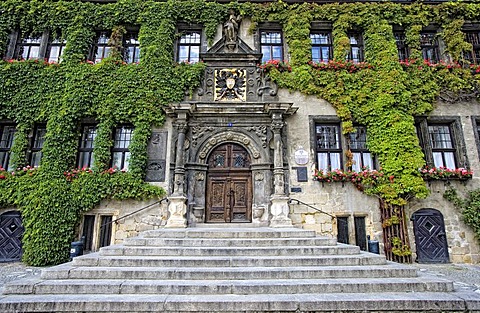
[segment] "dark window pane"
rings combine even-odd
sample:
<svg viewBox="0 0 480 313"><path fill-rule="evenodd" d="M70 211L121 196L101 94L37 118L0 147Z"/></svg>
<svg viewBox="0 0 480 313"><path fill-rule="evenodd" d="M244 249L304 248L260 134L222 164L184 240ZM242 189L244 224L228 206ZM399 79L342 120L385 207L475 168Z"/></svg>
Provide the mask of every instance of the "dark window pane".
<svg viewBox="0 0 480 313"><path fill-rule="evenodd" d="M465 37L466 41L470 43L472 46L472 50L467 52L464 52L464 59L474 64L480 64L480 32L478 31L470 31L472 32L467 32L465 33Z"/></svg>
<svg viewBox="0 0 480 313"><path fill-rule="evenodd" d="M0 162L1 162L0 166L4 169L9 170L13 170L13 165L11 161L12 154L10 150L13 144L15 135L16 129L14 125L0 125Z"/></svg>
<svg viewBox="0 0 480 313"><path fill-rule="evenodd" d="M109 246L111 242L112 226L112 216L101 216L100 230L99 247L102 247Z"/></svg>
<svg viewBox="0 0 480 313"><path fill-rule="evenodd" d="M450 125L446 124L441 124L439 125L428 125L429 144L431 146L434 165L437 167L456 168L455 153L456 150L451 133L451 129Z"/></svg>
<svg viewBox="0 0 480 313"><path fill-rule="evenodd" d="M77 167L92 167L94 163L94 142L96 135L97 130L96 125L84 125L82 128L82 132L79 147L79 152L77 162Z"/></svg>
<svg viewBox="0 0 480 313"><path fill-rule="evenodd" d="M349 33L348 35L350 42L350 50L347 56L347 60L353 61L354 63L363 62L363 43L361 35L356 33Z"/></svg>
<svg viewBox="0 0 480 313"><path fill-rule="evenodd" d="M31 146L31 155L30 164L32 167L36 167L40 166L40 163L42 155L42 149L44 144L46 133L46 127L45 125L42 125L35 127L32 145Z"/></svg>
<svg viewBox="0 0 480 313"><path fill-rule="evenodd" d="M138 38L138 32L128 32L124 37L124 48L125 53L124 58L125 62L130 63L138 63L140 59L140 44Z"/></svg>
<svg viewBox="0 0 480 313"><path fill-rule="evenodd" d="M348 217L338 217L336 218L337 222L337 240L338 242L348 244L349 242L348 222Z"/></svg>
<svg viewBox="0 0 480 313"><path fill-rule="evenodd" d="M420 34L420 43L422 51L422 54L424 59L434 63L438 62L440 58L439 57L439 51L437 37L436 33L432 32L425 32Z"/></svg>
<svg viewBox="0 0 480 313"><path fill-rule="evenodd" d="M91 251L94 249L93 244L94 227L95 217L94 215L84 215L82 237L84 237L84 246L86 251Z"/></svg>

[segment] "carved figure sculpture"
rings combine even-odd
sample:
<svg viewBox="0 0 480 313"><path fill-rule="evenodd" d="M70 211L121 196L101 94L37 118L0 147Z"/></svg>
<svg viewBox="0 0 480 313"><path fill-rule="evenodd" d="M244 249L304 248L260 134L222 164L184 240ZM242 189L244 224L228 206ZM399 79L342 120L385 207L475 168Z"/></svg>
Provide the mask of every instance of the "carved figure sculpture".
<svg viewBox="0 0 480 313"><path fill-rule="evenodd" d="M240 22L241 22L242 18L241 16L236 16L234 11L232 10L228 19L225 23L224 26L225 37L226 43L226 47L232 51L235 47L237 43L237 39Z"/></svg>

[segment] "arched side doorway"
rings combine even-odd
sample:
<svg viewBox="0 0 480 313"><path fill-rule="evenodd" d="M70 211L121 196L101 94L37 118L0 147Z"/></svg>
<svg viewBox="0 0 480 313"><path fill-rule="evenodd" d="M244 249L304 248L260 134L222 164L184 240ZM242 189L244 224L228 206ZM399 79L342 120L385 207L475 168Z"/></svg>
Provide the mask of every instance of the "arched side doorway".
<svg viewBox="0 0 480 313"><path fill-rule="evenodd" d="M17 261L21 259L22 255L22 245L21 240L24 232L24 228L22 224L21 214L17 211L10 211L0 215L0 262L6 262Z"/></svg>
<svg viewBox="0 0 480 313"><path fill-rule="evenodd" d="M447 242L443 215L438 210L432 209L420 209L412 215L413 226L415 239L417 258L417 262L422 263L449 263L448 245Z"/></svg>
<svg viewBox="0 0 480 313"><path fill-rule="evenodd" d="M207 185L206 188L206 209L205 222L210 223L243 223L252 221L252 174L250 166L251 162L250 156L246 149L239 145L234 143L226 143L215 148L211 153L208 159Z"/></svg>

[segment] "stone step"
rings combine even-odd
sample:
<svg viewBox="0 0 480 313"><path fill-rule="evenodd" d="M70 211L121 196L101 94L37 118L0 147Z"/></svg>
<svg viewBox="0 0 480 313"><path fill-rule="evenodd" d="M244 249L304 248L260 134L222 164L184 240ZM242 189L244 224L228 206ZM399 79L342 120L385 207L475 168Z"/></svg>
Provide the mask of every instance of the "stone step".
<svg viewBox="0 0 480 313"><path fill-rule="evenodd" d="M198 228L176 229L162 229L145 231L139 236L142 238L292 238L311 237L309 238L317 237L315 231L296 228L269 228L263 227L255 228L236 227L232 228ZM212 227L216 227L213 224Z"/></svg>
<svg viewBox="0 0 480 313"><path fill-rule="evenodd" d="M261 279L311 279L334 278L369 278L416 277L416 271L414 268L390 264L385 265L353 266L343 266L327 267L323 266L285 267L254 267L250 268L238 267L218 267L172 268L140 267L74 267L68 264L58 266L42 271L41 278L46 279L126 279L171 280L175 279L180 280L200 280L231 279L238 280Z"/></svg>
<svg viewBox="0 0 480 313"><path fill-rule="evenodd" d="M190 247L264 247L287 246L336 246L336 239L324 237L310 238L299 237L299 238L227 238L217 239L219 238L154 238L128 238L124 240L123 245L126 246L155 246Z"/></svg>
<svg viewBox="0 0 480 313"><path fill-rule="evenodd" d="M141 312L305 312L433 312L474 312L480 310L480 301L478 294L466 292L461 293L451 292L426 292L422 293L408 292L345 293L294 294L226 295L162 295L129 294L103 295L96 294L56 295L12 295L0 298L0 311L5 313L22 312L126 312L130 313Z"/></svg>
<svg viewBox="0 0 480 313"><path fill-rule="evenodd" d="M181 280L100 280L78 279L17 282L7 285L3 294L127 294L137 293L142 294L275 294L328 293L342 293L399 292L446 292L453 291L453 283L440 279L427 278L421 281L416 278L391 278L387 280L380 278L360 278L355 280L337 278L333 279L302 279L280 280L211 280L203 281Z"/></svg>
<svg viewBox="0 0 480 313"><path fill-rule="evenodd" d="M105 247L100 249L100 254L105 256L122 255L155 256L279 256L302 255L313 255L317 256L324 255L351 255L360 253L360 248L357 246L339 244L335 246L299 246L295 247L289 246L263 247L161 247L139 246L130 246L116 245Z"/></svg>
<svg viewBox="0 0 480 313"><path fill-rule="evenodd" d="M362 252L360 255L337 255L315 256L285 256L281 257L273 256L253 256L249 257L243 256L234 257L218 256L209 256L205 257L193 256L180 256L176 257L166 256L102 256L98 253L94 253L74 258L72 264L74 266L99 266L106 267L108 266L119 267L127 266L152 267L250 267L261 266L259 267L302 266L336 266L359 265L381 265L386 264L385 258L380 255Z"/></svg>

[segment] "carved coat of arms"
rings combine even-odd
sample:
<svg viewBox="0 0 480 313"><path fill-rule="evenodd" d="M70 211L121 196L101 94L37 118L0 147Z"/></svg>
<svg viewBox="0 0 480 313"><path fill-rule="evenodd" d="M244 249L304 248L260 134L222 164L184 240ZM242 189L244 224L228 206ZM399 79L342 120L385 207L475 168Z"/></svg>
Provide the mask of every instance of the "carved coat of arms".
<svg viewBox="0 0 480 313"><path fill-rule="evenodd" d="M215 101L245 101L245 87L246 69L221 69L219 70L215 70Z"/></svg>

